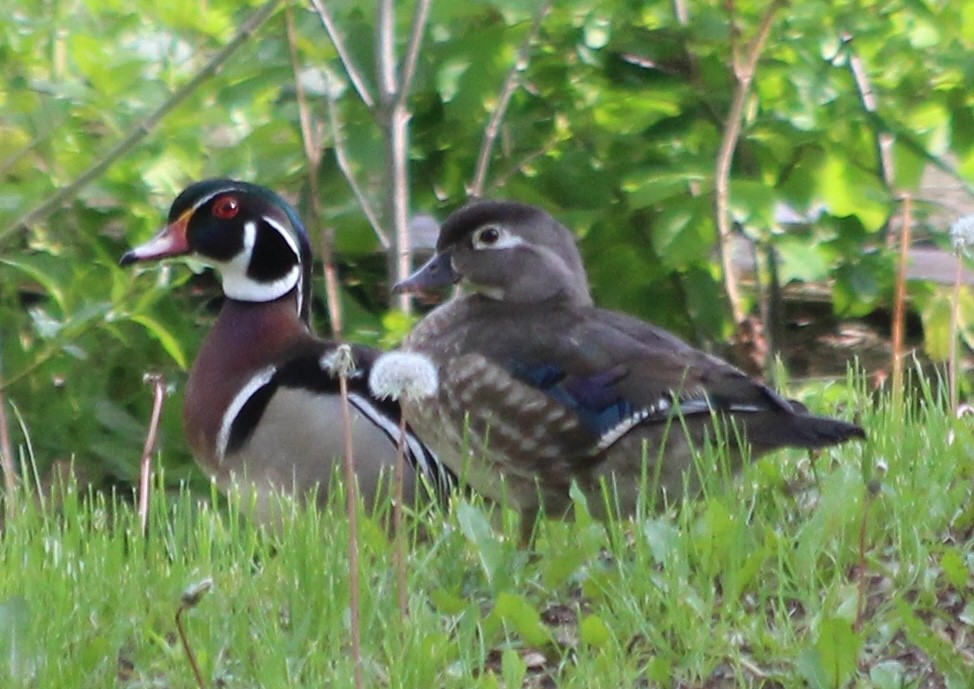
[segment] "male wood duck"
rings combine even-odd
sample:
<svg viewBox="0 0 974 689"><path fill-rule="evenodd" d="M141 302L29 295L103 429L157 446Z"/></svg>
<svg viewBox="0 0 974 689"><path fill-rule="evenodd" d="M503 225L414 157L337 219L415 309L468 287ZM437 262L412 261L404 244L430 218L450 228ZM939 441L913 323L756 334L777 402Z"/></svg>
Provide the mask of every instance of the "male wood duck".
<svg viewBox="0 0 974 689"><path fill-rule="evenodd" d="M429 313L408 336L402 348L428 355L438 368L439 386L434 398L404 404L405 417L444 463L475 489L492 499L512 505L522 511L522 528L532 528L539 508L554 517L570 508L569 489L573 480L581 488L594 515L605 517L604 480L613 491L613 509L631 515L644 485L656 485L671 494L695 483L692 449L715 435L714 418L721 417L748 441L754 456L785 446L818 448L865 436L863 430L853 423L815 416L729 364L692 347L671 334L627 315L594 307L583 265L571 233L543 210L516 202L480 201L458 210L442 224L434 258L395 289L418 292L458 282L468 290Z"/></svg>
<svg viewBox="0 0 974 689"><path fill-rule="evenodd" d="M155 238L123 255L121 264L192 254L219 270L225 298L213 329L209 332L188 376L183 414L186 437L196 460L224 491L233 486L253 492L256 499L252 516L258 521L270 521L268 496L272 491L301 496L316 488L319 502L326 500L327 486L344 458L344 437L338 383L328 366L337 344L316 338L308 323L312 260L308 236L295 210L277 194L261 186L229 179L213 179L194 183L177 196L169 212L167 225ZM368 389L368 371L380 352L367 347L351 345L356 368L348 378L354 454L360 490L368 506L387 496L399 438L399 404L373 396ZM434 493L446 494L453 478L413 432L407 431L405 449L408 466L404 495L411 501L431 487Z"/></svg>

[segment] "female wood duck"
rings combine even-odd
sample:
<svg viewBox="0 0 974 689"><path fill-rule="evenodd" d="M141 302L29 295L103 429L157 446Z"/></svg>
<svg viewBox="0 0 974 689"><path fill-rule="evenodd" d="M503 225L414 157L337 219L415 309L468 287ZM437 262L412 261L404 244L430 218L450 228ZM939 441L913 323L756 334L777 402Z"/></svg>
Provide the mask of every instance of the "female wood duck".
<svg viewBox="0 0 974 689"><path fill-rule="evenodd" d="M403 405L407 420L444 462L474 488L494 500L510 504L522 511L522 528L532 528L539 508L554 517L570 508L569 487L576 481L594 514L605 516L604 481L613 489L613 508L627 515L635 510L640 491L648 483L671 493L694 485L692 450L708 437L715 438L714 414L718 414L747 439L754 456L785 446L818 448L865 436L856 424L811 415L798 403L790 402L727 363L691 347L673 335L627 315L594 307L581 260L570 232L541 209L516 203L483 201L466 206L448 218L441 228L434 258L396 288L403 291L422 291L459 282L469 290L432 311L409 335L402 348L428 355L438 367L439 388L431 400Z"/></svg>
<svg viewBox="0 0 974 689"><path fill-rule="evenodd" d="M213 179L193 184L177 196L170 210L167 225L155 238L123 255L122 264L193 254L217 268L226 298L214 326L207 336L188 376L183 414L186 437L196 460L224 491L233 485L255 493L253 517L260 521L270 520L268 496L273 490L301 496L316 488L319 502L326 500L326 489L345 453L338 381L327 366L337 344L314 337L308 322L312 258L307 233L293 208L270 189L230 179ZM352 345L356 368L348 378L354 452L360 488L367 505L389 495L387 483L395 463L400 413L398 404L369 394L368 370L379 353L371 348ZM426 484L442 495L452 486L452 476L410 430L404 443L409 467L404 494L412 501Z"/></svg>

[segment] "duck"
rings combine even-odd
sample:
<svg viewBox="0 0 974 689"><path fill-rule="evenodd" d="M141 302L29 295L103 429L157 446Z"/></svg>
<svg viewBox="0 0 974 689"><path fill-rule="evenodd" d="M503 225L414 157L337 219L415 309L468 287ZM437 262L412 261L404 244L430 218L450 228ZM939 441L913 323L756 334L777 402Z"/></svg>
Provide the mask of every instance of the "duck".
<svg viewBox="0 0 974 689"><path fill-rule="evenodd" d="M340 344L316 337L309 322L312 260L308 233L294 208L274 191L256 184L227 178L213 178L190 184L173 200L165 227L154 237L126 252L119 261L123 266L189 255L215 268L221 281L224 298L214 324L203 341L186 379L183 412L184 436L196 462L223 492L240 491L242 512L259 523L276 523L280 519L274 494L303 498L313 492L318 505L323 505L344 458L344 428L338 378L333 365ZM401 409L396 401L372 394L368 382L370 370L382 353L371 347L349 344L353 365L346 377L353 449L358 485L365 504L373 510L392 499L391 484L400 438ZM403 495L407 502L442 500L452 489L455 479L408 425L401 439L407 464Z"/></svg>
<svg viewBox="0 0 974 689"><path fill-rule="evenodd" d="M412 330L400 346L430 358L437 370L438 386L431 398L404 403L405 418L435 454L473 490L521 512L522 539L528 538L541 512L550 517L568 515L573 503L572 486L578 487L593 517L632 516L641 504L665 504L668 497L699 488L694 456L708 443L725 444L734 467L739 466L745 453L754 458L782 447L821 448L866 436L857 423L810 414L802 404L788 400L729 363L691 346L671 333L621 312L596 307L573 234L545 210L515 201L479 200L462 207L442 222L433 257L394 290L424 294L451 285L460 285L454 297L430 311ZM664 503L646 501L656 494Z"/></svg>

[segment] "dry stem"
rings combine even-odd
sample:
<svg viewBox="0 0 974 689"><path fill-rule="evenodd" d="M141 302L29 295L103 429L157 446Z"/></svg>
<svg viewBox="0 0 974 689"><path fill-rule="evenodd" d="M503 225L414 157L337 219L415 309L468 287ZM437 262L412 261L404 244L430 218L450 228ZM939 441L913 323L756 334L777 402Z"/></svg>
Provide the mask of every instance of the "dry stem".
<svg viewBox="0 0 974 689"><path fill-rule="evenodd" d="M148 429L141 459L140 472L138 510L141 532L144 538L147 535L152 473L151 466L152 457L157 441L158 432L165 395L165 378L159 374L146 374L144 381L153 384L153 405Z"/></svg>
<svg viewBox="0 0 974 689"><path fill-rule="evenodd" d="M720 255L726 289L735 325L739 326L746 317L740 294L739 281L731 255L730 180L730 173L733 156L741 132L743 112L760 56L768 37L775 14L785 4L785 0L774 0L765 12L757 33L749 47L744 62L740 64L734 59L734 71L737 83L718 154L715 173L715 211L718 230Z"/></svg>
<svg viewBox="0 0 974 689"><path fill-rule="evenodd" d="M338 378L341 401L344 439L344 469L349 546L349 588L350 628L352 660L354 664L354 686L358 689L365 687L362 672L359 544L357 519L358 499L358 490L353 451L350 410L349 406L347 377L353 363L337 364L334 371ZM346 357L351 358L350 349Z"/></svg>
<svg viewBox="0 0 974 689"><path fill-rule="evenodd" d="M394 500L392 510L394 541L394 564L396 576L399 612L401 621L405 621L408 614L408 601L406 567L405 560L405 536L402 523L403 519L403 509L405 470L405 451L406 423L405 416L401 412L400 419L394 482ZM416 484L418 490L420 482L418 474Z"/></svg>
<svg viewBox="0 0 974 689"><path fill-rule="evenodd" d="M291 7L287 6L285 12L287 40L294 78L303 146L307 162L308 193L312 227L320 230L321 235L320 244L326 293L326 301L332 336L340 338L343 331L343 317L337 273L334 258L334 230L324 225L318 183L322 159L322 149L320 133L321 127L314 122L305 90L300 78L300 65L296 43L296 34Z"/></svg>

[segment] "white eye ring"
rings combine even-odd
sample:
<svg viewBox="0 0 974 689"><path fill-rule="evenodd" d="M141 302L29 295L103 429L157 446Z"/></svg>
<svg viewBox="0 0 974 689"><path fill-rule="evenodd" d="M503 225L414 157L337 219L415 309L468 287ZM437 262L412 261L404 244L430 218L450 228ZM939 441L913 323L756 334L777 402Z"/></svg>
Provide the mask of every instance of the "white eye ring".
<svg viewBox="0 0 974 689"><path fill-rule="evenodd" d="M506 229L495 225L485 225L474 232L471 242L472 247L477 250L486 249L505 249L513 247L523 243L523 239L519 236L511 233Z"/></svg>

